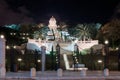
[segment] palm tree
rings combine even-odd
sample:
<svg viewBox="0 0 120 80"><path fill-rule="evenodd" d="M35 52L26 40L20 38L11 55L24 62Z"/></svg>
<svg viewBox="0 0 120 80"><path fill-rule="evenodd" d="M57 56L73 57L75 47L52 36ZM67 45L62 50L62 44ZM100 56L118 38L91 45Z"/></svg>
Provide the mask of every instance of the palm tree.
<svg viewBox="0 0 120 80"><path fill-rule="evenodd" d="M78 24L75 28L77 32L76 36L80 39L84 40L85 42L86 39L90 39L91 38L90 29L87 24Z"/></svg>
<svg viewBox="0 0 120 80"><path fill-rule="evenodd" d="M116 6L114 14L112 15L111 20L104 25L103 25L101 29L101 33L104 38L105 39L109 39L110 40L109 43L111 40L112 44L112 47L115 48L115 43L116 45L120 44L119 42L120 38L120 3Z"/></svg>
<svg viewBox="0 0 120 80"><path fill-rule="evenodd" d="M104 39L108 39L112 41L112 43L113 49L115 47L114 44L115 41L120 40L120 20L118 19L114 19L104 25L101 29L101 31L103 35Z"/></svg>
<svg viewBox="0 0 120 80"><path fill-rule="evenodd" d="M92 39L96 39L97 34L101 26L101 24L99 23L94 24L96 23L92 23L88 24L84 23L85 24L78 24L77 26L68 28L68 31L71 36L77 37L81 40L82 40L89 39L87 40Z"/></svg>

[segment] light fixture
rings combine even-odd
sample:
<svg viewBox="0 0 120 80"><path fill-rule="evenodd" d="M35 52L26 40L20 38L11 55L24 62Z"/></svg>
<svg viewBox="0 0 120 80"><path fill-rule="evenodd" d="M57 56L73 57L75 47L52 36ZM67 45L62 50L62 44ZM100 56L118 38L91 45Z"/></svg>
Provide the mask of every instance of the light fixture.
<svg viewBox="0 0 120 80"><path fill-rule="evenodd" d="M99 60L96 62L101 63L102 63L102 60Z"/></svg>
<svg viewBox="0 0 120 80"><path fill-rule="evenodd" d="M9 47L7 44L6 49L10 49L10 45Z"/></svg>
<svg viewBox="0 0 120 80"><path fill-rule="evenodd" d="M0 38L4 38L4 35L0 35Z"/></svg>
<svg viewBox="0 0 120 80"><path fill-rule="evenodd" d="M104 43L107 44L110 42L107 40L106 39Z"/></svg>
<svg viewBox="0 0 120 80"><path fill-rule="evenodd" d="M37 60L37 62L41 62L41 60Z"/></svg>
<svg viewBox="0 0 120 80"><path fill-rule="evenodd" d="M16 59L20 62L23 60L20 58Z"/></svg>

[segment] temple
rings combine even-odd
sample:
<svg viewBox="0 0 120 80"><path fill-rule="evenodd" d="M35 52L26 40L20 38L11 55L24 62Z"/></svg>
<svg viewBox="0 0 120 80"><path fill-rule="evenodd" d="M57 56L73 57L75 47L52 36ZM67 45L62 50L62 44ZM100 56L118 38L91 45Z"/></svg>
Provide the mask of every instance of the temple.
<svg viewBox="0 0 120 80"><path fill-rule="evenodd" d="M90 49L92 46L97 45L98 45L98 40L94 40L80 41L76 38L74 41L72 40L68 42L63 40L61 41L57 41L61 38L60 35L60 31L57 30L58 27L56 23L56 19L52 16L49 21L49 22L48 26L50 30L46 33L49 35L46 36L46 40L40 40L36 41L35 39L28 39L27 48L28 49L32 50L36 50L36 49L40 51L41 51L41 46L43 46L43 44L46 48L46 54L50 54L51 50L52 52L52 48L53 46L53 51L56 51L56 45L59 44L60 46L60 55L64 56L63 57L63 58L65 65L66 69L68 70L72 69L71 70L74 68L69 67L73 65L72 63L71 65L72 57L72 56L75 50L75 45L77 45L78 49L79 52L84 50L86 49ZM75 58L76 59L76 63L79 63L77 59ZM71 57L71 58L68 58L68 56Z"/></svg>
<svg viewBox="0 0 120 80"><path fill-rule="evenodd" d="M56 31L57 28L56 19L52 16L49 21L49 22L48 26L50 30Z"/></svg>
<svg viewBox="0 0 120 80"><path fill-rule="evenodd" d="M46 40L58 40L60 38L60 34L58 30L57 29L58 27L56 23L56 19L52 16L49 21L48 28L49 26L50 32L49 30L47 34L49 35L46 37Z"/></svg>

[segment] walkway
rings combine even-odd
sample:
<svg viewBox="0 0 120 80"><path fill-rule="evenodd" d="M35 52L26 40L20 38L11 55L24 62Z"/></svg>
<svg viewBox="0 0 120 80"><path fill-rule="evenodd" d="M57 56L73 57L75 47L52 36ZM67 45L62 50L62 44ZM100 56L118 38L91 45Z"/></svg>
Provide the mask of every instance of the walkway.
<svg viewBox="0 0 120 80"><path fill-rule="evenodd" d="M87 71L87 76L80 76L80 72L78 71L64 71L63 76L61 77L57 77L57 72L55 71L46 71L43 73L39 71L38 70L36 77L32 78L30 76L30 72L13 72L15 73L11 72L7 72L6 77L7 78L2 79L1 77L0 80L120 80L120 72L116 71L111 71L109 76L108 77L104 77L103 74L103 72L101 71Z"/></svg>

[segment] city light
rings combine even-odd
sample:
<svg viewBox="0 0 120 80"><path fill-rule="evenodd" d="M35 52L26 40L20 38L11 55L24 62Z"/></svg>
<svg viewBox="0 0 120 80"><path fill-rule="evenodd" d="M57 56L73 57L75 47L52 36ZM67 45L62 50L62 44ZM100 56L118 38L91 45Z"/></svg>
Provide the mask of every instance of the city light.
<svg viewBox="0 0 120 80"><path fill-rule="evenodd" d="M0 35L0 38L4 38L4 35Z"/></svg>
<svg viewBox="0 0 120 80"><path fill-rule="evenodd" d="M102 63L102 60L99 60L96 62L101 63Z"/></svg>
<svg viewBox="0 0 120 80"><path fill-rule="evenodd" d="M16 46L13 46L14 49L16 49Z"/></svg>
<svg viewBox="0 0 120 80"><path fill-rule="evenodd" d="M42 61L41 60L37 60L38 63Z"/></svg>
<svg viewBox="0 0 120 80"><path fill-rule="evenodd" d="M10 48L7 44L6 49L10 49Z"/></svg>
<svg viewBox="0 0 120 80"><path fill-rule="evenodd" d="M105 40L105 44L108 44L110 42L107 40Z"/></svg>
<svg viewBox="0 0 120 80"><path fill-rule="evenodd" d="M117 48L116 46L116 50L119 50L118 46Z"/></svg>
<svg viewBox="0 0 120 80"><path fill-rule="evenodd" d="M16 59L20 62L23 60L20 58Z"/></svg>

